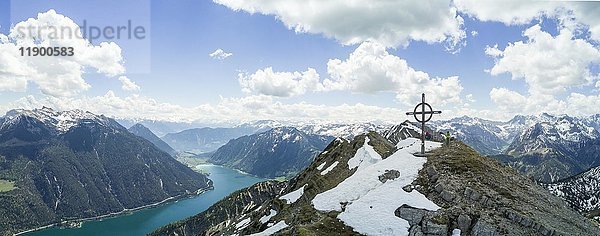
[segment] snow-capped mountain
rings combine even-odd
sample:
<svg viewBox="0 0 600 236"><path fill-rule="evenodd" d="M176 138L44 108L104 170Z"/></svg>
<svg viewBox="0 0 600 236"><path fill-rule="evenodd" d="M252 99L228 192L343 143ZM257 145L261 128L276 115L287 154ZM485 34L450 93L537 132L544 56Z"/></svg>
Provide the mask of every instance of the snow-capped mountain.
<svg viewBox="0 0 600 236"><path fill-rule="evenodd" d="M525 129L523 133L507 148L506 153L510 155L515 154L521 155L535 153L543 153L550 149L554 149L558 151L563 152L568 155L576 154L580 149L588 143L598 139L600 135L596 129L586 124L585 120L565 115L553 116L543 114L544 119L539 121Z"/></svg>
<svg viewBox="0 0 600 236"><path fill-rule="evenodd" d="M17 109L8 111L3 118L3 122L0 125L0 130L5 129L18 122L18 120L26 117L35 119L60 134L67 132L72 127L84 121L92 122L113 127L119 125L115 121L102 115L96 115L89 112L80 110L60 111L56 111L50 108L42 107L44 108L31 110Z"/></svg>
<svg viewBox="0 0 600 236"><path fill-rule="evenodd" d="M411 154L419 149L419 140L412 138L401 140L396 146L376 132L357 136L351 141L337 138L305 169L283 186L275 182L261 183L235 193L209 208L207 212L159 229L154 235L372 235L600 235L600 229L576 212L568 208L564 202L532 181L483 156L466 146L456 142L449 148L438 148L441 144L430 142L427 149L432 150L430 158L418 157Z"/></svg>
<svg viewBox="0 0 600 236"><path fill-rule="evenodd" d="M600 165L600 133L590 123L586 118L571 117L567 115L555 115L543 114L535 117L535 123L524 129L523 133L516 138L504 152L507 155L497 156L498 159L525 174L543 182L551 182L572 176L593 167Z"/></svg>
<svg viewBox="0 0 600 236"><path fill-rule="evenodd" d="M354 123L346 124L342 123L320 122L284 122L269 120L262 120L245 123L231 127L220 127L218 128L208 127L187 129L179 132L167 134L161 138L175 149L181 152L187 152L200 153L211 152L226 144L229 140L238 138L247 135L263 132L270 129L284 127L293 127L307 134L325 136L340 137L350 139L357 135L373 131L382 132L387 127L384 125L379 125L372 123Z"/></svg>
<svg viewBox="0 0 600 236"><path fill-rule="evenodd" d="M384 136L388 140L394 144L396 144L402 140L409 138L420 138L422 134L421 133L421 126L419 123L413 122L407 120L397 125L393 125L387 129L382 132L377 132ZM443 136L437 131L435 131L426 125L425 128L425 134L428 139L440 141L443 140Z"/></svg>
<svg viewBox="0 0 600 236"><path fill-rule="evenodd" d="M263 130L280 127L293 127L307 134L337 137L348 139L351 139L355 136L373 131L378 132L382 132L388 128L388 125L371 123L340 123L325 121L301 122L284 122L268 120L262 120L260 121L252 122L243 124L235 127L253 127L258 130Z"/></svg>
<svg viewBox="0 0 600 236"><path fill-rule="evenodd" d="M507 122L503 122L491 121L483 119L464 116L444 121L432 121L431 125L436 131L444 133L449 132L458 139L469 145L484 155L492 155L501 153L518 134L523 125L524 117L517 117Z"/></svg>
<svg viewBox="0 0 600 236"><path fill-rule="evenodd" d="M572 177L553 183L544 185L546 188L559 197L565 200L570 206L579 211L584 213L588 213L592 216L599 215L596 211L600 209L600 167L596 167Z"/></svg>

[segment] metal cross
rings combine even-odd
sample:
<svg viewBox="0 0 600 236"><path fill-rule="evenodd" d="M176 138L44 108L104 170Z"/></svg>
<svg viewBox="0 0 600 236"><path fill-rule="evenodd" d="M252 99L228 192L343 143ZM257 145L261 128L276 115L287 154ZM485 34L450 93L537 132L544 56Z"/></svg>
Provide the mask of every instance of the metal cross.
<svg viewBox="0 0 600 236"><path fill-rule="evenodd" d="M425 122L427 122L432 118L433 114L440 114L443 112L439 111L433 111L432 107L427 103L425 101L425 95L423 92L422 97L422 102L420 103L415 107L413 112L407 112L406 115L413 115L416 120L421 123L421 151L420 155L425 155ZM418 115L422 115L420 120ZM420 106L420 110L422 111L418 111ZM426 106L428 110L426 112ZM426 115L428 115L427 119Z"/></svg>

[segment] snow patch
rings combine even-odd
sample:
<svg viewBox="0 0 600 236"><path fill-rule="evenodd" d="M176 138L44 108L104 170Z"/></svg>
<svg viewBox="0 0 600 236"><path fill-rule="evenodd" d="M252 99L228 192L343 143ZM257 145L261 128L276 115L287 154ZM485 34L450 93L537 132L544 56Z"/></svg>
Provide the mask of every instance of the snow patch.
<svg viewBox="0 0 600 236"><path fill-rule="evenodd" d="M304 189L306 185L305 185L300 188L294 191L280 197L279 198L279 199L286 200L287 204L291 204L296 202L303 194L304 193Z"/></svg>
<svg viewBox="0 0 600 236"><path fill-rule="evenodd" d="M317 170L322 170L327 163L325 162L323 163L317 167Z"/></svg>
<svg viewBox="0 0 600 236"><path fill-rule="evenodd" d="M361 155L372 162L359 162L359 167L356 172L334 188L317 195L312 201L313 207L321 211L340 211L338 218L359 233L369 235L407 235L410 227L409 222L396 216L394 211L404 204L414 207L435 211L441 208L417 191L406 192L401 188L411 183L418 176L418 172L426 161L425 157L417 157L411 154L420 150L420 145L412 145L399 150L384 160L372 158L371 148L366 142ZM401 173L400 177L383 183L377 178L387 170L396 170ZM441 143L427 142L426 149L431 150L441 146ZM414 143L419 140L411 138ZM346 207L342 213L342 206ZM366 165L363 163L371 163Z"/></svg>
<svg viewBox="0 0 600 236"><path fill-rule="evenodd" d="M371 140L367 137L365 137L365 141L362 147L358 149L354 157L351 158L348 162L348 167L350 170L355 168L358 167L357 171L365 168L366 167L378 162L378 161L382 160L382 157L375 151L373 147L367 143Z"/></svg>
<svg viewBox="0 0 600 236"><path fill-rule="evenodd" d="M273 217L277 214L277 211L276 211L272 209L271 208L269 216L268 214L260 218L260 222L263 224L267 222Z"/></svg>
<svg viewBox="0 0 600 236"><path fill-rule="evenodd" d="M279 221L278 223L272 226L261 232L254 234L249 235L252 236L266 236L271 235L289 226L284 222L286 221Z"/></svg>
<svg viewBox="0 0 600 236"><path fill-rule="evenodd" d="M246 227L250 222L250 218L245 218L247 219L244 219L238 223L236 225L236 229L242 229Z"/></svg>
<svg viewBox="0 0 600 236"><path fill-rule="evenodd" d="M335 168L338 165L339 161L335 161L335 162L319 174L324 175L325 175Z"/></svg>

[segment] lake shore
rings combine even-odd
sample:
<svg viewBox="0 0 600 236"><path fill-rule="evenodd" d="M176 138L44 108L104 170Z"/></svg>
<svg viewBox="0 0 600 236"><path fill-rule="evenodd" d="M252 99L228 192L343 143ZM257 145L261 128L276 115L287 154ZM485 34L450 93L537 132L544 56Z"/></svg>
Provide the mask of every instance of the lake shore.
<svg viewBox="0 0 600 236"><path fill-rule="evenodd" d="M110 213L98 216L84 218L69 220L64 221L42 226L32 229L27 230L20 232L14 234L15 236L29 233L53 227L76 223L84 223L88 221L99 220L123 215L141 210L160 206L164 204L186 198L189 198L200 195L210 190L214 190L214 186L212 185L206 188L201 188L197 190L192 194L184 194L176 196L169 197L159 202L154 203L134 208L124 209L118 212Z"/></svg>

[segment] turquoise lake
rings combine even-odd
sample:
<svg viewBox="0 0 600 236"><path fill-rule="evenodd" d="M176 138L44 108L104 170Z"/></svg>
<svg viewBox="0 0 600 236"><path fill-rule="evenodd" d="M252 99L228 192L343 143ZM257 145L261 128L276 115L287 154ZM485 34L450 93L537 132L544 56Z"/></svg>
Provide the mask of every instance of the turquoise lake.
<svg viewBox="0 0 600 236"><path fill-rule="evenodd" d="M223 167L214 165L200 165L196 167L211 174L209 177L214 182L214 190L189 198L181 199L175 202L169 202L153 208L144 209L127 214L104 219L84 222L81 228L62 228L55 227L29 233L23 235L32 236L40 235L49 236L82 235L80 236L103 235L145 235L164 225L198 214L231 193L254 184L266 180Z"/></svg>

